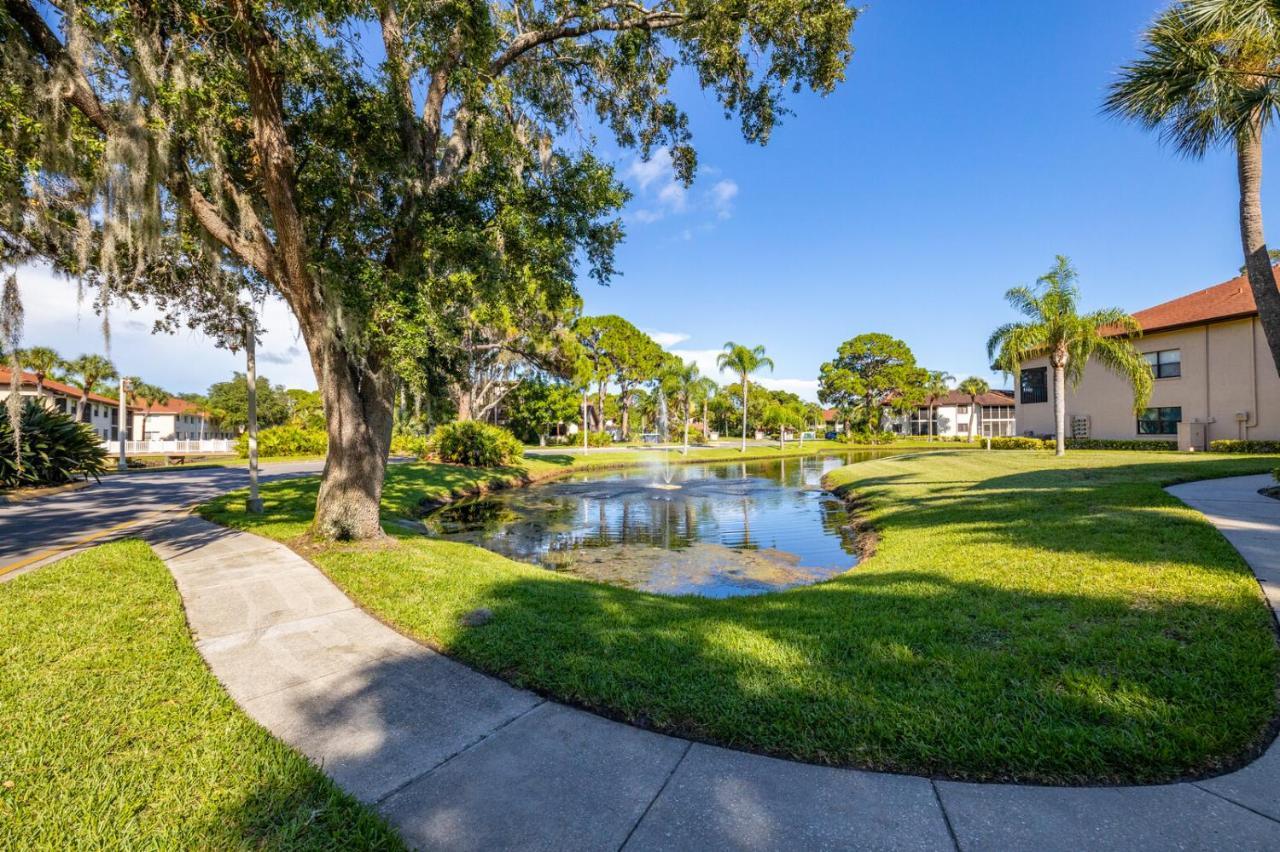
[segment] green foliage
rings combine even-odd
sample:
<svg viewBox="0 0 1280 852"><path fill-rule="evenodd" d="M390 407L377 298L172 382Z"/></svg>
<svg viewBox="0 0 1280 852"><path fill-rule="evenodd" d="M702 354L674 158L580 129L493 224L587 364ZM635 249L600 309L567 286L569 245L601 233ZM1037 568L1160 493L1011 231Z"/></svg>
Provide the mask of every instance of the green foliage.
<svg viewBox="0 0 1280 852"><path fill-rule="evenodd" d="M576 421L580 415L580 398L575 388L565 383L552 381L541 375L521 379L503 400L507 427L526 443L535 443L542 436L550 432L557 423Z"/></svg>
<svg viewBox="0 0 1280 852"><path fill-rule="evenodd" d="M1038 450L1049 449L1053 448L1053 442L1037 438L1025 436L998 436L990 438L989 444L992 450Z"/></svg>
<svg viewBox="0 0 1280 852"><path fill-rule="evenodd" d="M708 441L705 433L703 429L696 425L691 425L689 429L689 443L692 445L706 445Z"/></svg>
<svg viewBox="0 0 1280 852"><path fill-rule="evenodd" d="M429 439L432 452L443 462L479 467L500 467L509 466L519 461L523 454L523 448L519 440L507 430L478 421L470 420L449 423L438 426Z"/></svg>
<svg viewBox="0 0 1280 852"><path fill-rule="evenodd" d="M603 447L611 445L615 442L609 432L588 432L587 441L589 447Z"/></svg>
<svg viewBox="0 0 1280 852"><path fill-rule="evenodd" d="M1211 441L1209 445L1209 451L1217 453L1264 454L1280 454L1280 441L1220 439Z"/></svg>
<svg viewBox="0 0 1280 852"><path fill-rule="evenodd" d="M90 425L77 422L66 414L47 408L34 398L25 398L20 417L20 455L15 455L15 444L11 424L7 417L0 418L0 488L9 488L63 484L77 478L97 477L107 469L107 456L99 438Z"/></svg>
<svg viewBox="0 0 1280 852"><path fill-rule="evenodd" d="M897 399L909 408L924 402L929 375L927 371L917 366L914 354L903 341L882 333L868 333L851 338L839 346L836 358L823 364L820 369L818 397L823 403L837 409L849 419L856 419L869 428L878 427L880 408L892 399Z"/></svg>
<svg viewBox="0 0 1280 852"><path fill-rule="evenodd" d="M847 431L842 437L843 442L858 445L874 445L891 444L898 440L900 436L896 433L888 430L878 430L860 429Z"/></svg>
<svg viewBox="0 0 1280 852"><path fill-rule="evenodd" d="M322 429L326 428L322 397L319 391L310 391L302 389L291 388L284 390L285 401L288 409L288 422L304 429ZM278 395L278 388L273 390L273 396Z"/></svg>
<svg viewBox="0 0 1280 852"><path fill-rule="evenodd" d="M1138 440L1066 438L1066 445L1067 449L1094 450L1156 451L1177 451L1177 442L1168 440ZM1047 442L1052 445L1053 441Z"/></svg>
<svg viewBox="0 0 1280 852"><path fill-rule="evenodd" d="M428 457L432 451L430 439L425 435L404 431L397 431L392 437L390 451L392 455L401 456L410 456L420 459Z"/></svg>
<svg viewBox="0 0 1280 852"><path fill-rule="evenodd" d="M327 433L323 430L305 429L292 424L285 424L259 430L258 436L258 448L259 456L281 457L298 456L324 456L327 451ZM248 435L246 431L238 436L235 446L237 454L242 458L248 458Z"/></svg>
<svg viewBox="0 0 1280 852"><path fill-rule="evenodd" d="M213 384L209 387L207 395L208 407L219 414L219 422L227 429L239 431L248 428L248 386L246 374L234 371L232 380ZM259 427L263 429L284 424L290 420L294 402L282 386L272 386L267 378L258 375L256 383L257 399L257 418Z"/></svg>

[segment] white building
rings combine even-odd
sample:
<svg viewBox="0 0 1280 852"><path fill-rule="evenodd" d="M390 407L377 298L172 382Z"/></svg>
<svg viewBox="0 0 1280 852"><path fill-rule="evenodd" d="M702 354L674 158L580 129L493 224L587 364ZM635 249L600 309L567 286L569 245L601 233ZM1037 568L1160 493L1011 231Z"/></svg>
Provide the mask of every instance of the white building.
<svg viewBox="0 0 1280 852"><path fill-rule="evenodd" d="M950 438L991 437L1016 435L1015 398L1011 390L992 390L973 398L957 390L953 390L935 401L932 410L934 431L930 432L930 408L927 404L919 406L908 415L896 415L885 409L885 427L898 433L919 436L933 435Z"/></svg>
<svg viewBox="0 0 1280 852"><path fill-rule="evenodd" d="M90 425L103 441L118 441L118 400L91 392L86 399L81 420ZM46 377L43 383L43 397L49 407L73 417L82 395L80 389ZM20 394L24 397L37 397L37 380L35 374L24 371L20 378ZM0 367L0 400L7 399L10 392L12 373L7 367Z"/></svg>
<svg viewBox="0 0 1280 852"><path fill-rule="evenodd" d="M182 441L228 439L236 437L234 433L214 425L208 414L198 406L180 398L172 398L166 402L149 405L136 397L131 401L131 439L151 441Z"/></svg>

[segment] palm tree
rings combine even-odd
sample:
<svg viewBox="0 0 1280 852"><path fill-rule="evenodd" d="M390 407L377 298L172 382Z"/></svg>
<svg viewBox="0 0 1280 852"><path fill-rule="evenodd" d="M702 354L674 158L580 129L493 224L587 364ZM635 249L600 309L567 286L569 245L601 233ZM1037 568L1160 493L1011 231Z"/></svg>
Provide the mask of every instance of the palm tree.
<svg viewBox="0 0 1280 852"><path fill-rule="evenodd" d="M701 377L698 382L694 397L696 401L700 402L702 409L702 427L704 434L704 438L708 438L710 430L709 421L709 404L719 391L719 387L715 381L709 377Z"/></svg>
<svg viewBox="0 0 1280 852"><path fill-rule="evenodd" d="M66 381L82 391L76 407L76 420L82 420L89 394L97 390L101 381L117 378L117 372L112 362L99 354L83 354L79 357L62 363L62 367L66 374Z"/></svg>
<svg viewBox="0 0 1280 852"><path fill-rule="evenodd" d="M664 393L677 404L682 417L683 427L683 444L682 453L687 455L689 448L689 435L690 413L695 395L699 390L702 378L695 362L682 363L675 360L666 367L660 382Z"/></svg>
<svg viewBox="0 0 1280 852"><path fill-rule="evenodd" d="M1076 272L1066 257L1059 255L1053 268L1039 279L1035 288L1015 287L1006 292L1006 300L1028 320L1005 324L994 331L987 342L988 353L998 368L1016 376L1023 360L1047 354L1053 371L1053 390L1057 456L1065 455L1065 390L1068 379L1074 387L1078 386L1090 357L1129 382L1133 388L1135 412L1143 410L1150 395L1152 380L1150 365L1132 343L1133 339L1141 335L1141 326L1134 317L1118 308L1105 308L1081 315L1077 307L1079 292L1075 284Z"/></svg>
<svg viewBox="0 0 1280 852"><path fill-rule="evenodd" d="M981 378L971 376L962 381L958 387L958 391L970 397L969 430L969 437L971 442L975 436L976 417L978 402L978 397L985 394L989 391L989 384Z"/></svg>
<svg viewBox="0 0 1280 852"><path fill-rule="evenodd" d="M57 369L62 364L62 360L56 351L49 347L38 346L19 350L16 354L21 367L33 373L36 378L36 392L38 396L43 396L44 385L45 379Z"/></svg>
<svg viewBox="0 0 1280 852"><path fill-rule="evenodd" d="M934 412L937 402L950 391L950 383L955 380L954 376L944 371L929 371L924 388L928 397L929 423L929 441L933 440L935 436Z"/></svg>
<svg viewBox="0 0 1280 852"><path fill-rule="evenodd" d="M732 370L740 377L742 392L742 427L741 452L745 453L746 447L748 391L750 375L765 367L773 371L774 365L772 359L766 356L763 345L748 348L730 341L724 345L724 351L717 356L717 366L722 372L727 369Z"/></svg>
<svg viewBox="0 0 1280 852"><path fill-rule="evenodd" d="M130 380L133 397L145 402L141 440L146 440L148 420L152 407L158 404L162 405L170 401L171 395L158 386L146 383L133 376Z"/></svg>
<svg viewBox="0 0 1280 852"><path fill-rule="evenodd" d="M1182 0L1160 15L1147 32L1141 58L1122 69L1105 102L1106 111L1132 120L1149 129L1159 129L1163 140L1185 155L1199 159L1211 146L1234 146L1239 189L1239 227L1247 275L1275 366L1280 370L1280 296L1263 230L1260 192L1263 131L1280 115L1280 4L1258 0Z"/></svg>

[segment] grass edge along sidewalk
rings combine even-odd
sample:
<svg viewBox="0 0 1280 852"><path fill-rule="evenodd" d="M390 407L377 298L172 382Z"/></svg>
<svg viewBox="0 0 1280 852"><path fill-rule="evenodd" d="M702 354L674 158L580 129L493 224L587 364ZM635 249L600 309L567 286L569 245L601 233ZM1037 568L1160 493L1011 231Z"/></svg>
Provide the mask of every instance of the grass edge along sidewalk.
<svg viewBox="0 0 1280 852"><path fill-rule="evenodd" d="M521 686L634 724L754 751L821 763L969 779L1078 783L1154 782L1223 772L1255 754L1267 740L1274 714L1278 655L1271 617L1248 566L1210 524L1161 489L1171 482L1261 472L1275 466L1275 458L1171 457L1168 453L1076 452L1061 460L1047 453L965 451L892 457L844 467L830 477L831 485L856 491L865 515L881 533L876 555L836 580L776 594L727 600L661 597L584 581L502 558L481 548L394 533L390 543L317 545L302 538L314 493L303 480L265 486L266 515L248 518L234 495L213 502L202 511L213 520L294 543L363 607L418 640ZM388 478L388 512L425 477L436 490L451 487L441 466L405 465ZM462 615L480 606L492 610L493 620L479 628L464 627Z"/></svg>
<svg viewBox="0 0 1280 852"><path fill-rule="evenodd" d="M19 840L24 848L403 848L381 818L343 792L305 758L277 740L240 711L206 667L192 643L180 599L164 564L139 540L101 545L0 587L0 838Z"/></svg>

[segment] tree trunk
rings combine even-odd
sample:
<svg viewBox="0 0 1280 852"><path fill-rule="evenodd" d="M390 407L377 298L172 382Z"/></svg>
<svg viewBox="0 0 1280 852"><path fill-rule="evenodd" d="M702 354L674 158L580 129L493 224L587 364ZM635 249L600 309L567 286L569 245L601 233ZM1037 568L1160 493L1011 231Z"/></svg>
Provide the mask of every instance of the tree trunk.
<svg viewBox="0 0 1280 852"><path fill-rule="evenodd" d="M77 422L84 422L84 414L86 407L88 393L86 384L86 389L82 391L82 395L78 398L76 406L76 413L75 418Z"/></svg>
<svg viewBox="0 0 1280 852"><path fill-rule="evenodd" d="M1065 456L1065 360L1061 363L1053 363L1053 381L1055 428L1055 455L1060 456Z"/></svg>
<svg viewBox="0 0 1280 852"><path fill-rule="evenodd" d="M393 381L389 372L372 356L365 356L363 372L344 350L336 335L321 321L312 326L306 340L322 396L327 417L328 453L318 495L313 531L322 536L339 540L379 538L383 535L379 520L379 509L393 423Z"/></svg>
<svg viewBox="0 0 1280 852"><path fill-rule="evenodd" d="M600 381L598 388L598 397L599 407L597 413L598 432L604 432L605 428L605 416L606 382Z"/></svg>
<svg viewBox="0 0 1280 852"><path fill-rule="evenodd" d="M746 374L742 375L742 399L743 405L742 426L741 445L740 452L745 453L746 447L748 400L748 387Z"/></svg>
<svg viewBox="0 0 1280 852"><path fill-rule="evenodd" d="M1241 132L1237 140L1239 190L1240 230L1247 275L1259 314L1260 322L1278 373L1280 373L1280 291L1277 287L1271 260L1264 236L1260 195L1262 164L1261 114L1253 116L1249 129Z"/></svg>
<svg viewBox="0 0 1280 852"><path fill-rule="evenodd" d="M686 405L684 416L683 441L683 454L687 456L689 449L689 427L690 419L687 406Z"/></svg>
<svg viewBox="0 0 1280 852"><path fill-rule="evenodd" d="M464 390L460 390L456 395L457 419L461 421L473 420L472 400L470 392Z"/></svg>
<svg viewBox="0 0 1280 852"><path fill-rule="evenodd" d="M930 443L934 440L935 433L934 414L934 406L932 403L929 407L929 429L928 433Z"/></svg>

